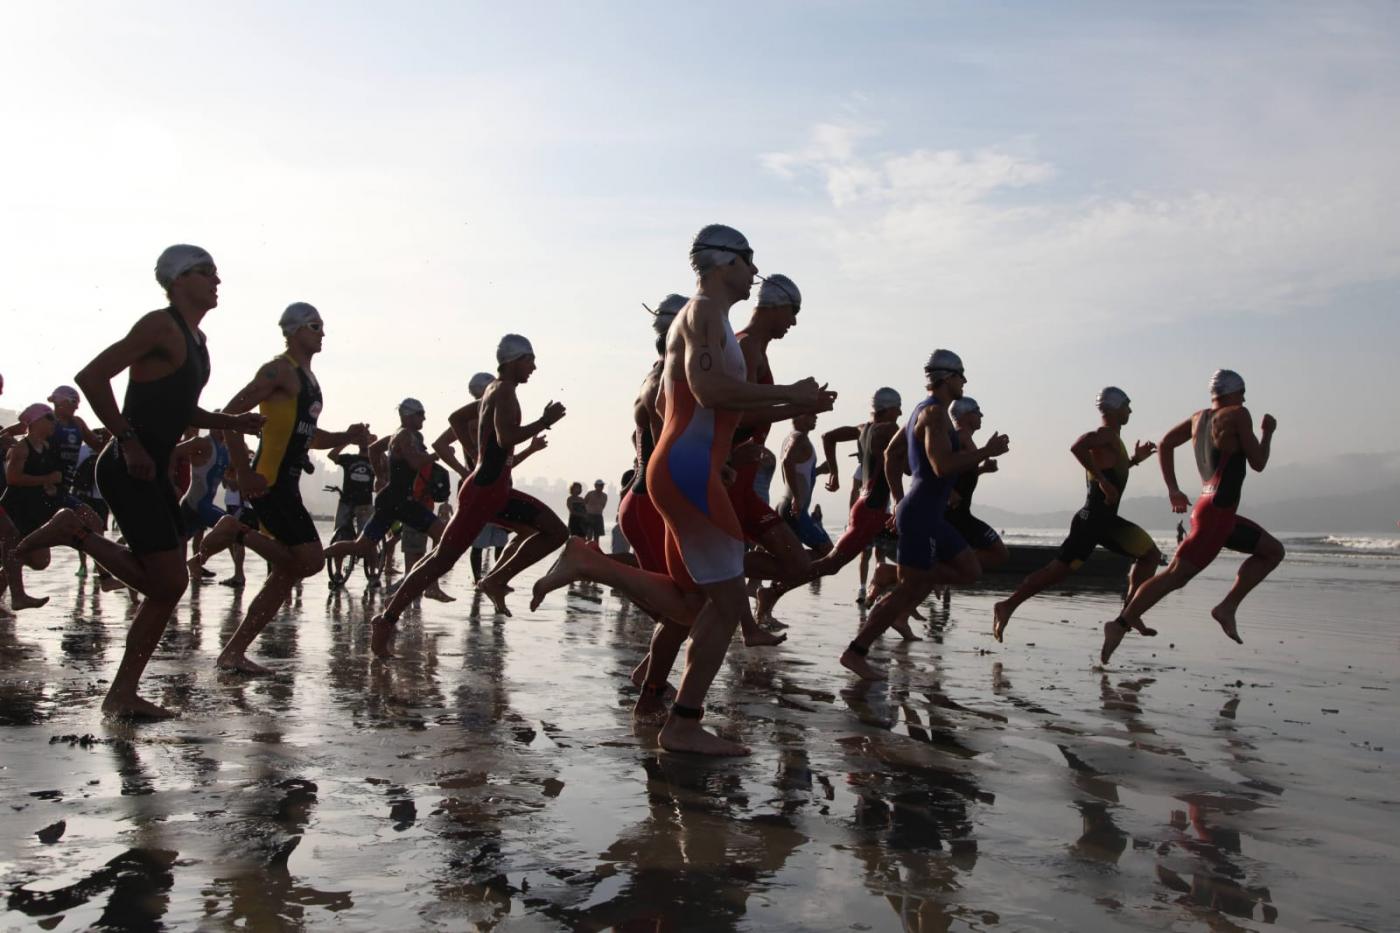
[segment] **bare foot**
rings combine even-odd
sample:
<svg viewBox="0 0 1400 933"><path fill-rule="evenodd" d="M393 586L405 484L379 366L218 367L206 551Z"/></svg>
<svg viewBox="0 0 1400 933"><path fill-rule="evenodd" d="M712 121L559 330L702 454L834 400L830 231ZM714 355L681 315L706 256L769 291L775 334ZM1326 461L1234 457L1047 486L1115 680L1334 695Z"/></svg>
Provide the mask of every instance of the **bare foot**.
<svg viewBox="0 0 1400 933"><path fill-rule="evenodd" d="M926 617L919 613L918 609L916 608L909 610L910 617L916 620L923 622L928 621Z"/></svg>
<svg viewBox="0 0 1400 933"><path fill-rule="evenodd" d="M157 720L173 718L178 714L172 711L137 696L132 696L118 699L108 696L104 701L101 707L103 714L110 717L139 720Z"/></svg>
<svg viewBox="0 0 1400 933"><path fill-rule="evenodd" d="M203 558L197 551L193 556L186 561L187 569L192 582L202 582L203 572Z"/></svg>
<svg viewBox="0 0 1400 933"><path fill-rule="evenodd" d="M666 720L669 714L669 704L663 696L651 691L644 690L638 698L632 712L633 719L636 723L651 725L662 725Z"/></svg>
<svg viewBox="0 0 1400 933"><path fill-rule="evenodd" d="M1222 604L1211 610L1211 614L1228 637L1239 644L1244 644L1238 633L1235 615L1233 610L1228 609Z"/></svg>
<svg viewBox="0 0 1400 933"><path fill-rule="evenodd" d="M1157 630L1146 626L1141 620L1139 620L1131 624L1133 630L1146 637L1154 637L1158 634Z"/></svg>
<svg viewBox="0 0 1400 933"><path fill-rule="evenodd" d="M18 558L33 550L71 544L75 538L85 534L88 529L74 511L65 508L58 511L45 523L25 537L15 547L11 557Z"/></svg>
<svg viewBox="0 0 1400 933"><path fill-rule="evenodd" d="M245 579L240 576L234 576L221 581L220 580L220 585L236 588L242 588L245 584Z"/></svg>
<svg viewBox="0 0 1400 933"><path fill-rule="evenodd" d="M858 675L861 679L869 681L878 681L887 679L886 674L869 663L865 657L847 649L840 658L840 663L849 670Z"/></svg>
<svg viewBox="0 0 1400 933"><path fill-rule="evenodd" d="M905 641L919 641L923 640L919 636L915 635L908 623L907 619L900 619L892 623L891 627L897 631Z"/></svg>
<svg viewBox="0 0 1400 933"><path fill-rule="evenodd" d="M114 576L99 577L98 586L102 592L109 592L126 588L126 584Z"/></svg>
<svg viewBox="0 0 1400 933"><path fill-rule="evenodd" d="M1011 619L1011 611L1006 605L1005 601L995 603L993 608L994 622L993 633L995 640L999 643L1003 641L1004 633Z"/></svg>
<svg viewBox="0 0 1400 933"><path fill-rule="evenodd" d="M506 595L512 590L508 587L491 580L488 575L475 589L488 598L493 605L496 614L509 617L512 615L505 601Z"/></svg>
<svg viewBox="0 0 1400 933"><path fill-rule="evenodd" d="M532 612L538 609L546 595L555 590L566 586L580 579L582 568L587 559L587 548L580 538L570 537L559 556L547 571L533 585L530 606Z"/></svg>
<svg viewBox="0 0 1400 933"><path fill-rule="evenodd" d="M260 676L270 674L271 670L250 660L244 655L233 655L221 654L215 663L220 670L254 676Z"/></svg>
<svg viewBox="0 0 1400 933"><path fill-rule="evenodd" d="M455 598L444 592L438 585L434 584L424 591L423 596L430 599L441 602L450 602L455 601Z"/></svg>
<svg viewBox="0 0 1400 933"><path fill-rule="evenodd" d="M786 641L787 635L769 632L755 625L751 629L746 629L743 635L743 642L746 647L767 647L779 645Z"/></svg>
<svg viewBox="0 0 1400 933"><path fill-rule="evenodd" d="M371 624L371 639L370 644L372 652L376 657L384 659L392 659L396 657L392 652L392 644L395 634L396 623L385 619L382 615L373 618Z"/></svg>
<svg viewBox="0 0 1400 933"><path fill-rule="evenodd" d="M667 719L658 737L659 743L663 749L672 752L724 757L748 756L751 752L747 746L721 738L704 730L697 720L680 718L673 715Z"/></svg>
<svg viewBox="0 0 1400 933"><path fill-rule="evenodd" d="M1104 624L1104 641L1101 651L1101 664L1108 664L1111 657L1126 635L1129 630L1115 619Z"/></svg>
<svg viewBox="0 0 1400 933"><path fill-rule="evenodd" d="M22 595L11 593L11 608L15 611L41 607L49 602L50 597L34 597L27 594Z"/></svg>

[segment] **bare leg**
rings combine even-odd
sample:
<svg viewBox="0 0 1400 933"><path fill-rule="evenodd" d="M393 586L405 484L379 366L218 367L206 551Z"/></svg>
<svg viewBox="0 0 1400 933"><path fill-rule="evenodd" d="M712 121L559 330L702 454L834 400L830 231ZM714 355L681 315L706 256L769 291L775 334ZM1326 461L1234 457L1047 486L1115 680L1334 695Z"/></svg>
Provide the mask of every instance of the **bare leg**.
<svg viewBox="0 0 1400 933"><path fill-rule="evenodd" d="M580 580L587 580L612 587L653 616L670 620L682 626L690 626L695 619L703 601L701 595L682 591L669 576L650 572L612 561L588 547L581 538L569 538L562 553L551 568L534 584L530 609L534 612L549 592Z"/></svg>
<svg viewBox="0 0 1400 933"><path fill-rule="evenodd" d="M116 555L99 556L96 552L99 541L121 551L141 568L142 587L138 587L145 597L139 605L127 636L124 654L102 706L103 713L115 716L138 718L167 718L176 714L138 696L137 687L142 674L164 631L172 612L185 592L188 578L182 550L171 550L135 557L123 548L94 536L87 544L93 552L93 556L118 575L122 572L107 559Z"/></svg>
<svg viewBox="0 0 1400 933"><path fill-rule="evenodd" d="M1254 554L1244 561L1230 590L1211 613L1226 635L1236 642L1244 644L1238 633L1235 615L1240 604L1252 589L1265 579L1284 559L1285 549L1277 539L1266 532Z"/></svg>
<svg viewBox="0 0 1400 933"><path fill-rule="evenodd" d="M244 583L245 579L243 567L246 554L246 549L242 544L234 542L229 549L231 558L234 565L234 575L220 583L240 588Z"/></svg>
<svg viewBox="0 0 1400 933"><path fill-rule="evenodd" d="M538 524L534 529L526 528L516 529L519 533L508 549L507 555L494 566L478 585L478 590L491 599L498 613L509 616L510 612L505 603L505 597L511 590L508 583L520 572L557 550L569 540L567 528L552 512L544 511L538 517Z"/></svg>
<svg viewBox="0 0 1400 933"><path fill-rule="evenodd" d="M761 588L758 593L756 613L759 619L766 622L773 621L772 611L778 600L785 594L818 578L834 574L856 557L855 553L844 557L840 551L833 550L827 554L814 560L810 560L807 572L800 578L778 581L770 586Z"/></svg>
<svg viewBox="0 0 1400 933"><path fill-rule="evenodd" d="M289 548L260 534L249 534L245 539L257 553L261 553L254 541L267 542L286 553L287 560L272 562L273 569L250 605L242 621L222 650L216 662L219 668L253 675L266 674L269 670L246 658L246 652L254 640L272 619L288 598L294 585L305 577L318 573L324 565L320 541L315 541Z"/></svg>
<svg viewBox="0 0 1400 933"><path fill-rule="evenodd" d="M16 611L43 606L49 601L48 597L37 598L28 595L24 589L23 578L23 556L17 552L20 536L16 527L7 515L0 514L0 556L3 560L4 574L11 593L11 606Z"/></svg>
<svg viewBox="0 0 1400 933"><path fill-rule="evenodd" d="M639 686L642 691L633 710L633 717L636 721L657 724L664 722L668 711L665 696L669 686L667 680L680 650L689 634L689 628L664 620L654 628L649 652L639 669L641 673Z"/></svg>
<svg viewBox="0 0 1400 933"><path fill-rule="evenodd" d="M1101 663L1106 664L1129 630L1135 628L1143 628L1141 617L1153 606L1170 593L1182 587L1199 572L1199 568L1181 559L1179 555L1174 558L1166 570L1145 581L1139 586L1119 617L1104 624L1104 642L1101 652Z"/></svg>
<svg viewBox="0 0 1400 933"><path fill-rule="evenodd" d="M372 620L371 649L375 655L384 658L392 658L391 648L397 622L403 611L432 584L455 565L467 549L448 545L440 541L436 547L406 575L381 613Z"/></svg>
<svg viewBox="0 0 1400 933"><path fill-rule="evenodd" d="M1012 615L1020 605L1045 589L1059 582L1069 575L1074 568L1067 562L1055 559L1039 570L1027 576L1010 597L995 604L993 608L994 621L993 634L996 641L1001 642Z"/></svg>
<svg viewBox="0 0 1400 933"><path fill-rule="evenodd" d="M675 703L658 737L662 747L672 752L685 752L717 756L737 756L750 754L748 748L705 731L700 724L704 699L722 663L734 631L742 617L750 611L741 576L728 581L702 587L706 600L691 629L685 667Z"/></svg>
<svg viewBox="0 0 1400 933"><path fill-rule="evenodd" d="M935 586L945 583L964 585L975 583L980 574L980 567L974 553L966 548L951 561L937 563L929 570L899 567L899 584L874 606L857 635L841 655L840 663L863 679L870 680L885 679L884 673L871 665L866 659L869 647L899 618L917 605Z"/></svg>

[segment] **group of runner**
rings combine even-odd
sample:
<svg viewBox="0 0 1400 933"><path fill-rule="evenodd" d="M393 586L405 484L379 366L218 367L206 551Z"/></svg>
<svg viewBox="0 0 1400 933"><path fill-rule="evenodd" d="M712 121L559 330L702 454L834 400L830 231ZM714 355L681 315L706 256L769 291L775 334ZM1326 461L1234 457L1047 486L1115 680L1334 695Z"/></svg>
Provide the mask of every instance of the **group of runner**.
<svg viewBox="0 0 1400 933"><path fill-rule="evenodd" d="M183 244L162 252L155 269L170 306L147 314L44 403L29 405L6 433L6 489L0 503L0 546L13 609L41 605L23 588L23 569L47 567L51 547L71 546L142 597L103 710L116 715L159 718L172 714L137 694L138 680L190 578L202 579L211 556L230 548L240 563L245 548L268 561L269 574L216 663L247 675L267 672L247 652L298 582L331 564L333 586L343 582L342 559L376 560L391 529L402 528L408 572L372 621L371 651L390 659L401 614L420 596L449 599L436 582L470 551L479 590L503 616L516 575L562 547L558 560L533 586L531 610L557 589L582 579L614 587L657 620L647 654L635 671L637 720L660 723L659 744L672 751L734 756L748 749L701 728L704 700L737 628L749 647L783 641L773 610L784 594L876 551L891 555L896 570L876 574L867 615L839 662L864 680L884 677L868 651L891 626L913 638L907 619L936 587L969 585L1009 556L999 535L971 513L977 483L1011 447L1006 435L994 432L979 446L983 412L964 391L968 376L958 354L937 348L924 366L927 394L905 418L900 394L887 386L873 392L868 421L825 431L819 455L811 434L837 394L812 377L780 383L768 353L798 323L802 294L787 275L759 276L751 246L737 229L711 224L697 234L688 253L697 279L692 297L672 293L652 311L655 354L633 403L635 461L625 481L617 522L636 557L603 555L590 528L578 536L545 504L512 487L512 467L546 446L545 432L567 414L554 400L527 423L517 394L537 368L528 339L507 333L496 348L496 372L473 375L467 400L430 448L424 441L425 406L410 397L399 403L397 430L377 439L363 422L330 432L318 424L323 398L311 365L325 338L324 320L312 304L294 302L280 316L283 346L220 410L199 407L211 360L199 323L217 305L219 274L210 254ZM994 607L993 634L1000 641L1020 604L1071 573L1099 546L1133 558L1124 609L1105 626L1101 657L1105 664L1129 631L1155 635L1141 620L1152 605L1206 567L1223 547L1248 553L1234 585L1212 614L1227 635L1239 642L1235 613L1240 602L1284 557L1279 541L1236 512L1246 467L1264 469L1276 423L1266 414L1256 436L1239 375L1220 369L1210 380L1211 404L1171 429L1160 444L1137 443L1131 456L1121 436L1132 408L1125 391L1108 386L1097 399L1102 424L1075 441L1070 451L1086 471L1088 494L1056 558ZM1116 513L1130 469L1158 453L1174 511L1191 507L1176 482L1173 451L1192 442L1205 487L1192 512L1192 529L1165 571L1151 536ZM299 492L310 449L327 449L346 473L335 539L325 547ZM810 514L817 478L840 490L839 444L855 442L858 466L846 528L834 543ZM761 282L749 323L736 333L728 321L732 306L749 298L757 277ZM765 445L771 427L792 422L775 464ZM776 510L767 500L768 469L781 473L786 492ZM450 489L444 464L460 476L454 509L433 510ZM106 435L75 416L81 389ZM239 508L225 513L212 503L222 482ZM118 407L110 380L127 371L126 400ZM687 653L673 699L668 680L683 647ZM123 540L103 536L108 509ZM480 555L494 548L497 560L484 574ZM185 463L189 479L171 475Z"/></svg>

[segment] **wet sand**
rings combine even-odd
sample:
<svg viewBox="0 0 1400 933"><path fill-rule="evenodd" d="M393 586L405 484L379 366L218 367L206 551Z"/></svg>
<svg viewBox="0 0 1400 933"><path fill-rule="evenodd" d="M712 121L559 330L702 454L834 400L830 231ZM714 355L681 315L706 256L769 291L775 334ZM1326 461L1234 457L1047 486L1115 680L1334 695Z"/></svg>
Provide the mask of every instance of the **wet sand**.
<svg viewBox="0 0 1400 933"><path fill-rule="evenodd" d="M517 581L513 619L496 618L473 596L465 563L444 586L460 600L405 617L397 663L371 662L362 581L336 596L316 577L251 652L276 672L260 680L216 672L212 660L253 594L206 583L189 594L146 675L146 694L182 712L174 722L135 726L103 721L97 707L120 654L131 604L123 593L96 594L64 552L30 587L52 603L0 623L0 784L8 812L0 827L5 929L196 928L767 930L1400 929L1400 795L1395 572L1287 565L1241 612L1242 648L1227 641L1206 614L1236 566L1224 561L1152 615L1158 639L1128 638L1109 670L1096 667L1101 622L1114 614L1118 594L1102 589L1045 595L1022 608L1003 647L990 638L992 592L959 592L916 627L926 641L880 644L871 655L892 667L889 684L860 685L835 662L858 619L854 569L781 603L790 643L774 650L734 648L712 694L707 721L754 747L752 758L715 763L659 752L654 729L632 727L627 673L642 654L650 621L606 592L555 593L536 614L527 612L529 573Z"/></svg>

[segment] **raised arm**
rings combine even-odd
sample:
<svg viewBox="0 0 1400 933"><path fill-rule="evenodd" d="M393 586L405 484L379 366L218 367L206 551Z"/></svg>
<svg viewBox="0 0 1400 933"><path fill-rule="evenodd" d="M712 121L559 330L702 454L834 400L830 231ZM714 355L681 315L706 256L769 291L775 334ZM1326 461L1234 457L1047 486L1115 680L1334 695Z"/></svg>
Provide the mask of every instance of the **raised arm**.
<svg viewBox="0 0 1400 933"><path fill-rule="evenodd" d="M452 424L453 417L449 417L449 426L433 442L431 446L433 452L437 454L442 462L463 478L469 474L469 470L457 457L453 446L459 436Z"/></svg>
<svg viewBox="0 0 1400 933"><path fill-rule="evenodd" d="M923 420L922 431L925 452L934 471L941 478L952 477L975 467L982 461L1005 453L1009 446L1007 435L994 433L986 445L981 447L971 446L954 452L950 435L951 426L944 407L923 409L919 417Z"/></svg>
<svg viewBox="0 0 1400 933"><path fill-rule="evenodd" d="M837 465L837 456L836 444L844 442L859 441L860 428L853 426L845 426L832 429L823 433L822 441L825 464L829 471L828 478L825 485L827 490L833 492L837 491L840 487L839 471Z"/></svg>
<svg viewBox="0 0 1400 933"><path fill-rule="evenodd" d="M813 405L817 403L821 392L815 381L809 378L788 386L754 384L727 374L723 370L722 360L726 336L719 313L712 309L693 307L683 327L673 327L674 339L684 341L682 362L687 383L701 407L734 411L748 411L785 403Z"/></svg>
<svg viewBox="0 0 1400 933"><path fill-rule="evenodd" d="M1253 428L1252 417L1246 408L1240 407L1231 420L1232 426L1237 436L1241 452L1245 455L1248 465L1257 472L1261 472L1266 466L1270 455L1272 436L1276 428L1276 421L1272 415L1266 414L1261 422L1261 437L1256 437Z"/></svg>

